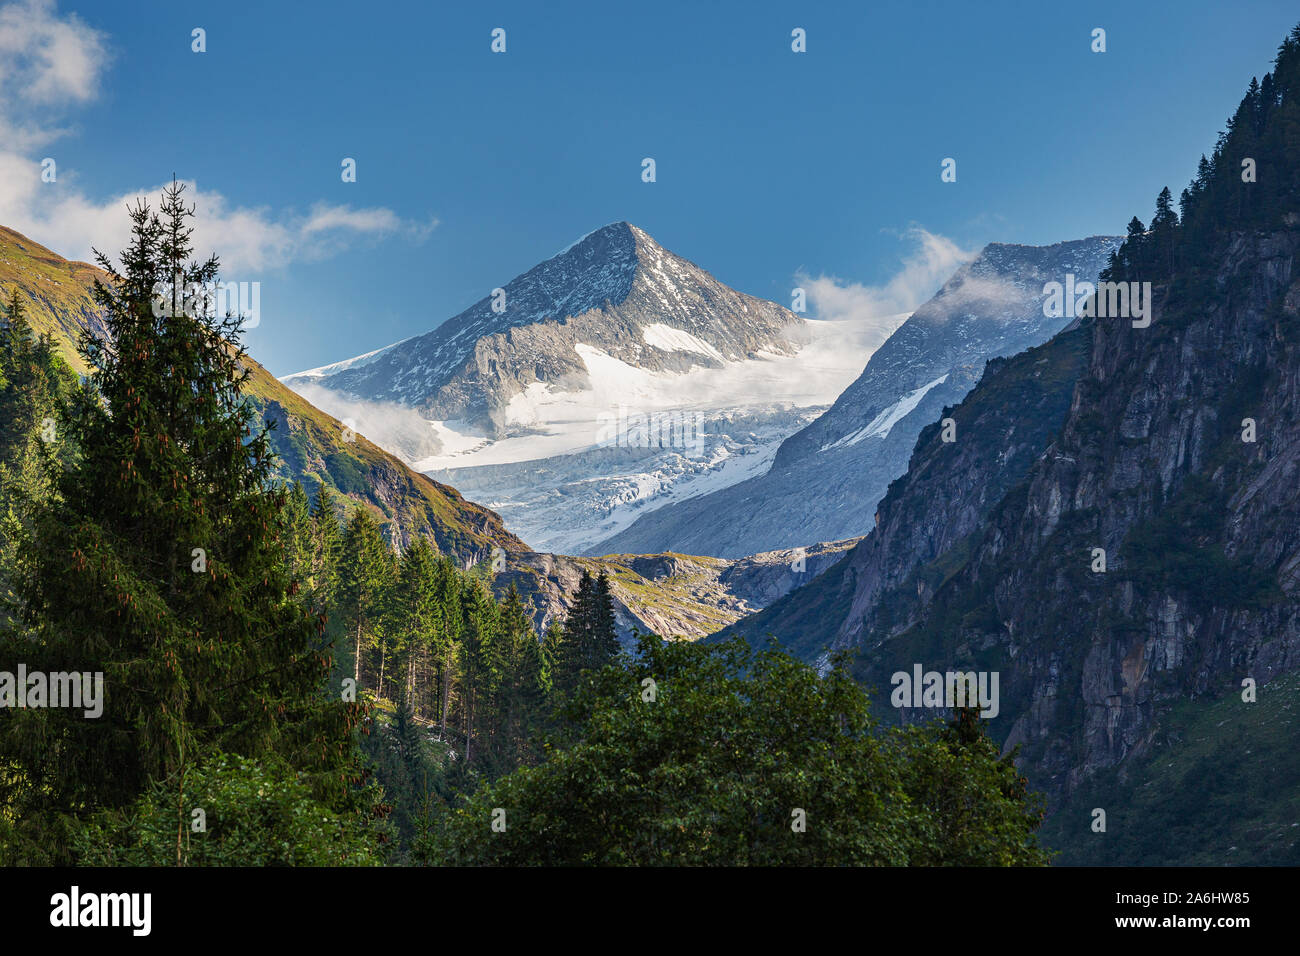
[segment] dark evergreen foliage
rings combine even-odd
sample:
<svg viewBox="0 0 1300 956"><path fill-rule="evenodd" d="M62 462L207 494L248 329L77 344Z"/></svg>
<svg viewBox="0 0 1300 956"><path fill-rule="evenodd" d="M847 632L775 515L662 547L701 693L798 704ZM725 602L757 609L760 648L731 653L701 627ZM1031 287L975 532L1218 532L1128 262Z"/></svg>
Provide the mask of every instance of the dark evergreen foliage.
<svg viewBox="0 0 1300 956"><path fill-rule="evenodd" d="M94 288L109 333L105 341L86 333L80 348L92 374L59 415L59 430L78 452L65 466L50 458L52 495L32 516L13 568L14 622L0 637L0 658L45 673L103 674L103 712L95 719L67 706L0 710L0 805L19 830L13 843L56 862L66 857L69 841L61 829L75 817L123 808L163 781L183 808L187 773L213 752L286 761L325 805L348 807L355 775L350 729L361 716L358 708L324 692L330 660L319 617L294 596L282 535L287 490L272 482L266 434L255 432L241 389L247 375L238 343L240 317L215 315L204 298L183 295L216 279L217 260L190 261L190 210L182 200L183 186L168 187L157 213L142 202L130 210L131 239L118 268L102 253L98 258L112 280ZM177 812L177 860L185 818Z"/></svg>
<svg viewBox="0 0 1300 956"><path fill-rule="evenodd" d="M1148 230L1136 217L1129 223L1128 236L1102 280L1166 282L1178 272L1187 275L1203 268L1231 233L1238 230L1268 230L1300 226L1300 96L1300 26L1295 27L1279 49L1273 69L1260 83L1253 78L1243 99L1221 135L1210 158L1202 156L1195 178L1181 194L1178 213L1174 212L1169 188L1164 188L1156 199L1156 212Z"/></svg>

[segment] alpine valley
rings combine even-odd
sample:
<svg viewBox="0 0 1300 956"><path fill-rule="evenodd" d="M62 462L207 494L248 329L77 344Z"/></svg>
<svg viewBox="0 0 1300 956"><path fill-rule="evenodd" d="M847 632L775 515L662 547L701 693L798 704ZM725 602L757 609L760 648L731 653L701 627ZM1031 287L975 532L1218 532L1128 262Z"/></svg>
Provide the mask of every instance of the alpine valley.
<svg viewBox="0 0 1300 956"><path fill-rule="evenodd" d="M239 27L239 0L206 28L109 14L82 0L0 0L0 437L0 867L41 867L110 924L110 893L80 895L68 869L134 867L171 890L198 867L235 868L251 890L213 913L236 931L258 920L337 936L343 911L283 868L363 867L390 921L429 909L406 867L919 867L931 872L870 890L887 921L921 926L952 900L992 913L1033 886L1054 928L1158 926L1146 892L1094 867L1300 866L1300 29L1274 1L1244 16L1195 0L1160 21L1125 9L1097 19L1002 2L938 17L847 4L791 22L721 10L493 14L412 5L399 16L321 8ZM1176 925L1239 925L1252 873L1166 888L1160 904L1204 908ZM220 129L227 137L151 135L160 107L187 129ZM14 874L52 907L50 926L78 924L38 878ZM952 867L981 867L977 880L917 893ZM992 869L1076 866L1075 875L993 874ZM320 62L349 66L345 83L319 83ZM479 893L487 916L524 898ZM1064 102L1100 117L1082 137ZM899 235L918 247L889 275Z"/></svg>
<svg viewBox="0 0 1300 956"><path fill-rule="evenodd" d="M799 287L786 306L738 291L625 220L599 227L418 335L278 380L241 349L238 318L206 309L159 311L159 290L217 276L217 262L191 263L189 185L173 179L156 211L136 205L120 267L69 261L17 231L0 226L0 593L0 652L13 660L108 674L103 723L76 721L64 709L0 705L0 858L27 864L436 864L1300 865L1300 82L1300 27L1294 28L1178 197L1161 189L1150 220L1039 246L995 242L946 262L909 311L849 309L850 319L807 318ZM217 839L184 834L185 798L212 807ZM316 220L366 225L389 217L319 206Z"/></svg>

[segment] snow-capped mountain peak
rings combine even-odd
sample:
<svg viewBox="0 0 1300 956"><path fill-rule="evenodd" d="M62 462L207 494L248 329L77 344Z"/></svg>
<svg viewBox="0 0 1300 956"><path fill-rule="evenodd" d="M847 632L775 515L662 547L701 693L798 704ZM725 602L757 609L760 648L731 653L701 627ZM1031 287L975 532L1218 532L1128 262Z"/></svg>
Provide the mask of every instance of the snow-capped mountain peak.
<svg viewBox="0 0 1300 956"><path fill-rule="evenodd" d="M806 321L780 306L730 289L698 266L664 248L640 228L620 220L589 233L559 253L509 281L430 332L351 359L285 377L288 385L315 385L354 400L399 403L419 410L428 419L468 421L497 436L510 425L503 413L510 400L536 382L552 386L586 374L578 344L594 348L629 365L650 371L677 370L743 360L757 353L791 354L803 336L789 332Z"/></svg>

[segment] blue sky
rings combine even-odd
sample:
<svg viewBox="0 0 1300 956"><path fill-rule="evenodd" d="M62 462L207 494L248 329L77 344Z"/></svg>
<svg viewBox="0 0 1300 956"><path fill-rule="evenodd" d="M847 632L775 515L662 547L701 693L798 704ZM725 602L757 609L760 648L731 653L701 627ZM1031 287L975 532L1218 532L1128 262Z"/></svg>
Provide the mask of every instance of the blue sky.
<svg viewBox="0 0 1300 956"><path fill-rule="evenodd" d="M1135 212L1146 219L1161 185L1179 192L1254 75L1263 75L1284 35L1300 17L1294 1L1102 3L499 3L491 4L194 2L0 2L0 220L65 255L83 257L91 244L119 248L121 202L176 175L197 185L204 213L200 242L224 255L228 278L262 283L261 323L247 334L250 351L278 375L338 360L426 331L595 227L625 218L737 289L787 303L797 275L815 281L822 315L929 294L960 255L989 241L1043 243L1119 231ZM38 183L43 157L57 160L58 182ZM507 53L489 51L493 27L507 30ZM357 159L357 183L340 181L342 158ZM944 157L957 159L957 183L939 181ZM1092 28L1106 29L1107 53L1090 52ZM807 53L790 52L794 27L807 30ZM207 53L190 51L194 27L206 29ZM657 182L641 182L641 160L656 159Z"/></svg>

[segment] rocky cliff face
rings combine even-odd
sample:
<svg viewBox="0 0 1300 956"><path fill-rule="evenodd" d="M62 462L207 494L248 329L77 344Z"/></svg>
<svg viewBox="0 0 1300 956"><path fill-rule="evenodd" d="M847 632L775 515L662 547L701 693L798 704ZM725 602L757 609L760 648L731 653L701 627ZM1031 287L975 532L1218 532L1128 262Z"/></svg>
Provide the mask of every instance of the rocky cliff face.
<svg viewBox="0 0 1300 956"><path fill-rule="evenodd" d="M1040 246L991 244L959 271L932 298L913 313L871 357L864 370L827 412L783 441L767 473L704 496L657 509L622 532L595 545L590 551L675 549L728 557L819 540L833 540L866 533L872 528L875 509L891 481L903 473L919 433L945 406L959 403L979 379L986 360L1012 355L1045 341L1071 321L1071 316L1044 308L1046 283L1093 282L1120 241L1109 236Z"/></svg>
<svg viewBox="0 0 1300 956"><path fill-rule="evenodd" d="M890 705L898 671L974 671L1000 678L997 712L985 714L990 732L1019 751L1021 768L1050 801L1046 837L1073 862L1293 863L1300 858L1293 797L1299 776L1291 715L1300 661L1300 217L1300 33L1297 26L1280 47L1273 72L1251 87L1178 203L1163 189L1149 228L1136 219L1103 279L1139 285L1148 306L1135 313L1097 307L1043 347L991 369L956 411L956 441L943 443L934 428L923 431L909 468L880 505L878 526L842 562L734 630L773 630L825 665L828 648L851 650L855 675L877 690L877 707L897 720L925 719L935 711ZM1258 182L1242 174L1244 155L1270 171ZM1071 341L1083 343L1074 385L1068 385ZM1090 826L1098 807L1113 827L1103 837Z"/></svg>
<svg viewBox="0 0 1300 956"><path fill-rule="evenodd" d="M936 426L923 431L908 471L881 503L878 527L837 566L737 628L755 638L767 630L787 636L808 660L836 647L855 650L859 675L887 701L892 673L913 668L994 670L1001 674L1001 707L989 730L1021 749L1024 769L1055 804L1086 789L1095 775L1148 752L1163 716L1175 703L1220 698L1251 678L1261 687L1300 664L1300 286L1295 266L1300 231L1235 232L1216 250L1211 271L1155 287L1155 320L1143 330L1118 317L1086 320L1037 350L993 366L953 415L958 440L944 444Z"/></svg>
<svg viewBox="0 0 1300 956"><path fill-rule="evenodd" d="M1023 495L1006 499L947 594L969 589L980 625L953 634L953 649L985 647L1006 661L1004 692L1014 700L1006 743L1021 744L1043 787L1067 794L1094 772L1145 750L1161 711L1177 700L1223 694L1250 677L1261 685L1300 664L1300 629L1296 603L1300 554L1300 439L1299 286L1294 267L1300 232L1234 234L1208 282L1157 288L1157 319L1148 330L1105 318L1094 323L1088 374L1077 386L1063 431L1032 470ZM1094 572L1094 547L1107 552L1106 572ZM1255 421L1255 442L1244 440L1246 418Z"/></svg>
<svg viewBox="0 0 1300 956"><path fill-rule="evenodd" d="M823 660L828 651L860 646L865 635L898 612L897 606L930 593L952 568L945 564L961 560L969 536L983 527L1006 493L1023 479L1065 417L1076 381L1085 368L1087 345L1085 333L1076 328L1016 357L989 361L976 388L957 407L935 409L931 423L922 430L906 474L894 481L873 516L872 530L843 561L755 617L737 623L735 630L757 641L768 633L779 634L790 650L811 661ZM944 443L940 418L952 417L957 441Z"/></svg>

